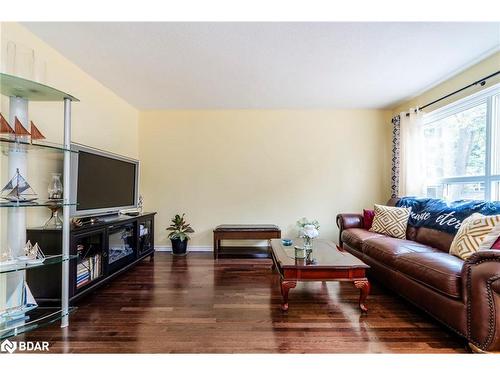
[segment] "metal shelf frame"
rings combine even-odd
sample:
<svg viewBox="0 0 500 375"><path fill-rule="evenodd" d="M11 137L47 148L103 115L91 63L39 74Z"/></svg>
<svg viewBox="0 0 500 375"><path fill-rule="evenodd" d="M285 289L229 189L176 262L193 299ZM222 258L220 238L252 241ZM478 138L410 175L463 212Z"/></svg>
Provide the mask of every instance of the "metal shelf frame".
<svg viewBox="0 0 500 375"><path fill-rule="evenodd" d="M53 319L49 316L48 320L52 322L61 319L61 327L67 327L69 324L69 315L70 311L69 302L69 272L70 250L70 218L71 174L70 162L71 158L71 106L73 101L80 101L71 95L59 90L33 81L3 73L0 73L0 94L10 97L10 112L14 111L16 115L22 114L27 120L28 116L28 105L29 101L53 102L56 101L64 103L64 141L62 146L51 147L63 152L63 201L61 204L63 212L62 243L61 265L62 269L61 286L61 308L60 313L57 313L58 319ZM24 152L28 152L32 146L26 143ZM20 326L14 331L20 333L26 331ZM8 209L23 210L26 208L21 205L18 207ZM27 321L26 326L32 325L35 323ZM40 147L48 147L45 145L37 145ZM42 203L39 207L45 207ZM17 272L24 272L24 270L20 270ZM20 231L24 228L17 228Z"/></svg>

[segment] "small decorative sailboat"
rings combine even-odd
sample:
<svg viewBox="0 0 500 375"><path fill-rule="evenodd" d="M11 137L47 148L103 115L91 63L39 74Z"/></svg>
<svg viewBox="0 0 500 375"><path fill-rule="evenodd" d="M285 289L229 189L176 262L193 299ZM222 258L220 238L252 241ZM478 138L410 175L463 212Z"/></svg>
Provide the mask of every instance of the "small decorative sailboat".
<svg viewBox="0 0 500 375"><path fill-rule="evenodd" d="M16 173L14 176L0 192L0 198L8 200L12 202L28 202L36 200L38 197L37 195L28 183L20 174L18 169L16 169Z"/></svg>
<svg viewBox="0 0 500 375"><path fill-rule="evenodd" d="M0 134L6 134L11 135L15 134L15 132L14 130L9 124L2 114L0 112Z"/></svg>
<svg viewBox="0 0 500 375"><path fill-rule="evenodd" d="M16 264L17 262L13 255L12 249L10 247L6 250L1 252L0 255L0 267L9 265Z"/></svg>
<svg viewBox="0 0 500 375"><path fill-rule="evenodd" d="M38 305L31 292L26 282L24 282L22 288L22 294L20 300L16 299L16 305L8 308L0 312L0 324L5 324L7 325L23 321L29 320L29 317L24 314L38 307Z"/></svg>
<svg viewBox="0 0 500 375"><path fill-rule="evenodd" d="M14 130L15 128L15 133L16 137L23 136L29 136L31 135L29 131L25 128L16 116L15 119L15 125Z"/></svg>
<svg viewBox="0 0 500 375"><path fill-rule="evenodd" d="M35 125L31 120L31 139L32 141L37 140L41 140L46 138L41 132Z"/></svg>
<svg viewBox="0 0 500 375"><path fill-rule="evenodd" d="M31 264L36 264L43 263L45 260L45 256L37 242L33 247L30 241L28 241L25 246L24 249L24 255L18 257L18 260Z"/></svg>
<svg viewBox="0 0 500 375"><path fill-rule="evenodd" d="M21 122L16 116L15 119L14 130L10 125L3 115L0 112L0 135L4 134L13 137L17 140L19 138L30 137L31 141L42 140L47 138L44 135L36 125L30 120L31 132L26 129Z"/></svg>

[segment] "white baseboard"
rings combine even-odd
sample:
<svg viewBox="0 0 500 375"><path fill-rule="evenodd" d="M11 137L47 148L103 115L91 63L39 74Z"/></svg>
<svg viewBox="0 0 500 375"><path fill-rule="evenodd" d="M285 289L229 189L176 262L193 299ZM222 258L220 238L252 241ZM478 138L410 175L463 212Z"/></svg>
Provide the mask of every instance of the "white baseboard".
<svg viewBox="0 0 500 375"><path fill-rule="evenodd" d="M189 246L188 244L188 252L213 252L213 247L211 246ZM170 252L172 251L172 247L167 245L162 245L158 246L155 246L155 251L162 252Z"/></svg>

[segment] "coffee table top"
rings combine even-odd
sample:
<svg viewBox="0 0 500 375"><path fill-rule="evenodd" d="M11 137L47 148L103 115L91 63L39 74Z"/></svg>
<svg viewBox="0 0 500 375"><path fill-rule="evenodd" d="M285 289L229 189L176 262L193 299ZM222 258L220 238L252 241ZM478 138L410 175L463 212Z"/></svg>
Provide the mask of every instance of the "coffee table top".
<svg viewBox="0 0 500 375"><path fill-rule="evenodd" d="M316 261L313 263L308 263L303 259L295 259L295 246L302 246L302 239L295 239L292 246L284 246L280 239L272 239L271 241L273 256L282 268L317 268L340 269L351 269L368 268L370 267L353 255L347 252L339 251L336 244L332 241L328 240L317 239L313 240L313 249L310 258Z"/></svg>

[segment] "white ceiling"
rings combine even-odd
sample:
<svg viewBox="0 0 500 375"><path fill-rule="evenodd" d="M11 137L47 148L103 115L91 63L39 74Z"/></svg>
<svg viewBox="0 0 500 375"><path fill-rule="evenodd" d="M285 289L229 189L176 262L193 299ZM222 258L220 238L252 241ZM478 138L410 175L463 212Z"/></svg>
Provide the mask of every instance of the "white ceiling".
<svg viewBox="0 0 500 375"><path fill-rule="evenodd" d="M500 23L24 23L28 28L106 86L138 108L146 109L313 108L389 108L406 99L410 98L491 53L500 46Z"/></svg>

